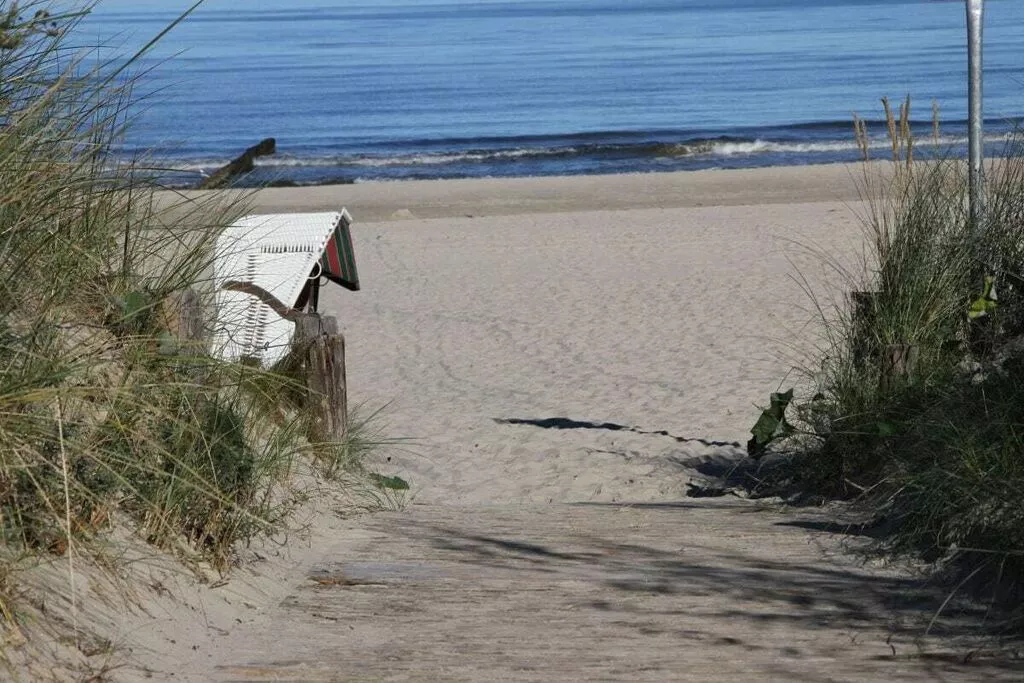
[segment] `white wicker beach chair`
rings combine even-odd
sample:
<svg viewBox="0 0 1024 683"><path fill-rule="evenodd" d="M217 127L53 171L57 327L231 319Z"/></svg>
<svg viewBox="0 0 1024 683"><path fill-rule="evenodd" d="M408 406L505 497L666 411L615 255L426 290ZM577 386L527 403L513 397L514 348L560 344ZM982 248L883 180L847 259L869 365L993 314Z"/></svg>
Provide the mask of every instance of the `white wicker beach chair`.
<svg viewBox="0 0 1024 683"><path fill-rule="evenodd" d="M286 356L294 330L294 322L281 317L269 306L251 293L223 290L224 284L233 281L257 285L289 308L294 307L311 276L319 278L321 274L331 276L332 264L338 261L337 242L344 242L349 258L352 252L348 228L352 219L344 209L340 212L256 215L244 217L226 229L217 240L214 273L216 292L217 321L213 339L213 352L225 359L253 358L268 368ZM358 289L353 260L350 257L352 282L344 282L338 277L330 277L351 289ZM335 240L340 233L345 239Z"/></svg>

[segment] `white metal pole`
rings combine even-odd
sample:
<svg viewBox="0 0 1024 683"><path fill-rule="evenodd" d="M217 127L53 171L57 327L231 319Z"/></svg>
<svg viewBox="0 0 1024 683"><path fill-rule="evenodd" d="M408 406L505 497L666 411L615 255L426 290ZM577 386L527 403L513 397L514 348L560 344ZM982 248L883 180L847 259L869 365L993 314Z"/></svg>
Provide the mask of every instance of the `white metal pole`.
<svg viewBox="0 0 1024 683"><path fill-rule="evenodd" d="M977 229L984 223L984 173L983 164L984 146L983 131L983 10L984 0L966 0L968 35L968 68L969 150L969 180L970 214L973 225Z"/></svg>

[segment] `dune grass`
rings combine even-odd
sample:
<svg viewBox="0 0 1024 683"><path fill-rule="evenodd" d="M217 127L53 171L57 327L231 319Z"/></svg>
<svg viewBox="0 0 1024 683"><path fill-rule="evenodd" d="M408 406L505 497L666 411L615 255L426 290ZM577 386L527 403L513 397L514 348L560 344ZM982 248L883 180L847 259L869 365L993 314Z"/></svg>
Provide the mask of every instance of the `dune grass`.
<svg viewBox="0 0 1024 683"><path fill-rule="evenodd" d="M211 299L208 275L218 233L246 210L244 199L225 204L218 195L156 209L157 176L116 153L131 115L133 79L125 76L133 60L95 64L95 57L77 52L69 41L85 11L58 13L47 3L0 4L0 633L17 629L18 565L25 556L62 558L71 574L113 522L131 525L153 544L200 557L222 570L231 566L236 543L279 528L297 499L290 487L299 469L314 470L304 417L288 400L306 391L302 378L211 358L202 339L181 338L177 321L180 298L189 290L205 307ZM324 467L331 476L360 459L375 443L357 423L349 442L331 445L339 457Z"/></svg>
<svg viewBox="0 0 1024 683"><path fill-rule="evenodd" d="M988 170L987 219L975 226L969 216L966 164L952 158L914 159L907 101L896 114L886 105L893 159L884 176L877 175L877 165L866 164L862 185L869 209L865 219L867 249L858 271L842 270L848 291L863 293L831 305L815 296L825 340L817 360L807 368L810 389L794 402L789 428L779 430L791 455L782 471L796 490L818 497L856 499L874 513L882 533L881 548L888 552L912 555L970 575L992 590L994 578L1010 591L998 593L1004 604L1022 605L1024 581L1024 355L1024 138L1018 136ZM865 141L867 131L857 122L858 138Z"/></svg>

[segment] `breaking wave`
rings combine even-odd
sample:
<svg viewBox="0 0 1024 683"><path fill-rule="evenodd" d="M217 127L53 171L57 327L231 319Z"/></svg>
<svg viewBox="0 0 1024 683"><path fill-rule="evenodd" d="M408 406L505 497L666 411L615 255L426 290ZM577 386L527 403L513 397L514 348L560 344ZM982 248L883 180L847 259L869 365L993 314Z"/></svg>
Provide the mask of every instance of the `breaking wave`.
<svg viewBox="0 0 1024 683"><path fill-rule="evenodd" d="M756 138L722 138L673 142L648 141L638 142L581 144L559 147L526 147L435 151L389 154L327 154L303 156L285 154L259 159L259 166L272 169L305 168L376 169L464 165L497 165L526 161L587 159L600 160L713 158L764 155L798 156L835 153L856 153L859 147L854 140L784 141ZM191 172L205 172L227 163L229 158L215 159L197 159L172 165L177 170ZM917 140L916 146L945 148L965 144L967 138L958 136L942 136L936 140L930 137ZM869 140L870 149L887 150L890 142L882 137ZM1007 134L988 137L989 143L1006 142Z"/></svg>

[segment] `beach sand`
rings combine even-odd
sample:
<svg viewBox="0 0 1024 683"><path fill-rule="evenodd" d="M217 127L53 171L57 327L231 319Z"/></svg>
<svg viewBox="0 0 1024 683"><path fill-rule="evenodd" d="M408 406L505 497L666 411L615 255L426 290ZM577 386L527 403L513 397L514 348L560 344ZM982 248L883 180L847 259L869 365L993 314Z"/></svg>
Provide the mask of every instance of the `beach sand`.
<svg viewBox="0 0 1024 683"><path fill-rule="evenodd" d="M407 219L473 217L637 209L778 204L798 204L823 201L856 202L862 198L857 183L867 167L872 178L887 172L889 164L873 162L870 166L841 164L814 166L592 176L437 180L426 181L380 182L262 190L254 197L254 207L263 212L334 211L342 202L360 223ZM251 192L237 191L226 193L237 196ZM195 192L184 191L184 196L196 196Z"/></svg>
<svg viewBox="0 0 1024 683"><path fill-rule="evenodd" d="M156 626L135 625L136 654L156 680L221 681L595 681L858 681L1019 680L1020 674L983 658L964 666L948 641L917 637L943 596L925 591L897 569L862 564L844 551L819 510L788 510L736 498L687 499L687 484L743 459L742 445L770 392L797 382L792 366L806 360L819 332L807 288L826 301L844 291L826 259L856 264L862 238L855 168L834 166L633 176L418 182L269 190L254 197L254 211L350 210L363 291L324 290L321 309L337 317L346 336L350 401L396 443L383 448L370 467L411 482L406 510L345 520L324 514L286 559L266 559L239 570L223 588L197 588L201 609L165 609Z"/></svg>
<svg viewBox="0 0 1024 683"><path fill-rule="evenodd" d="M823 283L824 270L813 252L856 254L861 235L849 171L845 166L736 172L413 183L295 189L293 201L305 206L349 205L357 221L353 232L363 290L354 294L333 286L324 290L322 309L338 317L347 342L350 399L368 412L379 408L388 435L410 441L392 452L391 469L414 482L416 503L501 504L678 499L685 490L690 458L739 454L762 403L784 381L794 359L791 347L813 341L811 302L793 277L798 269L814 283ZM447 217L365 222L359 207L374 215L432 215L457 206ZM270 212L287 208L276 191L257 200L257 210ZM671 434L660 436L597 427L605 423ZM791 201L799 187L807 188L800 203ZM511 213L520 203L530 211Z"/></svg>

